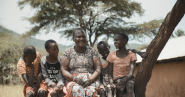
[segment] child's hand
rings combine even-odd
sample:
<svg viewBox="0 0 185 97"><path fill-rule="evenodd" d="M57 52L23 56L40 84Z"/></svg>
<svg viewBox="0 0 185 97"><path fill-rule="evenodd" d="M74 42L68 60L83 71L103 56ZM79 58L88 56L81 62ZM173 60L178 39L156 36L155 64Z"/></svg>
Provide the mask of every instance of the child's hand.
<svg viewBox="0 0 185 97"><path fill-rule="evenodd" d="M33 67L34 65L33 64L29 62L25 62L26 67Z"/></svg>
<svg viewBox="0 0 185 97"><path fill-rule="evenodd" d="M40 86L37 86L36 84L32 86L35 92L34 94L37 95L39 87Z"/></svg>
<svg viewBox="0 0 185 97"><path fill-rule="evenodd" d="M118 79L117 82L116 86L121 86L125 84L126 84L126 79L124 78L120 79Z"/></svg>
<svg viewBox="0 0 185 97"><path fill-rule="evenodd" d="M54 89L53 90L57 93L58 93L58 87L56 86L52 88Z"/></svg>
<svg viewBox="0 0 185 97"><path fill-rule="evenodd" d="M59 86L54 90L58 93L62 93L63 91L63 87L61 86Z"/></svg>
<svg viewBox="0 0 185 97"><path fill-rule="evenodd" d="M115 89L116 87L116 85L114 84L112 84L110 85L111 89Z"/></svg>
<svg viewBox="0 0 185 97"><path fill-rule="evenodd" d="M149 55L145 52L139 52L138 54L143 58L147 58L148 56Z"/></svg>

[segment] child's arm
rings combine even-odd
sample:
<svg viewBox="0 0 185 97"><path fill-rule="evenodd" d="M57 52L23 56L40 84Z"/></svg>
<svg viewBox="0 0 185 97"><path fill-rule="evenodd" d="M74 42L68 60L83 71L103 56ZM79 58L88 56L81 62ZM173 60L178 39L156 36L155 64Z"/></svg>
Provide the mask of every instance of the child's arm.
<svg viewBox="0 0 185 97"><path fill-rule="evenodd" d="M55 91L58 93L62 93L64 85L65 80L60 71L60 68L59 71L59 76L57 78L58 84L57 82L57 87Z"/></svg>
<svg viewBox="0 0 185 97"><path fill-rule="evenodd" d="M37 82L34 88L35 88L35 94L36 96L38 91L41 81L42 83L43 76L42 78L41 67L40 62L38 65L38 69Z"/></svg>
<svg viewBox="0 0 185 97"><path fill-rule="evenodd" d="M145 52L141 52L135 49L130 49L130 51L134 52L132 53L137 53L139 55L143 58L147 58L148 56L149 55Z"/></svg>
<svg viewBox="0 0 185 97"><path fill-rule="evenodd" d="M131 61L130 66L131 66L129 74L126 78L125 76L125 82L126 82L131 79L133 78L134 71L136 63L136 61Z"/></svg>
<svg viewBox="0 0 185 97"><path fill-rule="evenodd" d="M61 66L59 69L59 74L57 78L58 83L57 84L58 87L62 87L62 89L64 85L64 81L65 83L66 81L62 74L60 70ZM60 57L60 62L62 58L63 57Z"/></svg>
<svg viewBox="0 0 185 97"><path fill-rule="evenodd" d="M103 75L101 71L100 76L100 81L102 85L103 83ZM103 67L102 70L103 72Z"/></svg>
<svg viewBox="0 0 185 97"><path fill-rule="evenodd" d="M59 71L59 75L57 79L58 83L57 84L58 87L63 87L64 85L65 80L60 71L60 68Z"/></svg>
<svg viewBox="0 0 185 97"><path fill-rule="evenodd" d="M32 64L26 64L27 67L28 65L31 69L29 78L28 75L26 73L22 74L22 77L23 79L26 83L27 84L30 86L32 86L34 82L34 65Z"/></svg>
<svg viewBox="0 0 185 97"><path fill-rule="evenodd" d="M39 62L39 67L38 71L37 82L40 84L42 82L43 78L41 70L41 64Z"/></svg>
<svg viewBox="0 0 185 97"><path fill-rule="evenodd" d="M116 86L113 82L113 63L108 62L109 70L109 80L111 87L112 88L116 88Z"/></svg>
<svg viewBox="0 0 185 97"><path fill-rule="evenodd" d="M56 86L54 82L51 80L50 80L45 67L44 65L46 62L47 61L43 58L41 58L41 63L40 61L41 65L41 70L43 78L47 84L47 86L52 87Z"/></svg>

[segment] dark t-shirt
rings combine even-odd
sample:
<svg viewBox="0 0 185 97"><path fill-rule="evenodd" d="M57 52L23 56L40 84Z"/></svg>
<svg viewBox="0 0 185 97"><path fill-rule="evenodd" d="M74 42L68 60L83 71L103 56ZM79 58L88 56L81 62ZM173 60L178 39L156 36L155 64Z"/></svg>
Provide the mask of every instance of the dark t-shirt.
<svg viewBox="0 0 185 97"><path fill-rule="evenodd" d="M59 61L56 63L50 63L46 61L46 67L47 65L46 69L47 67L47 71L49 79L56 83L58 82L56 78L59 76L60 65Z"/></svg>

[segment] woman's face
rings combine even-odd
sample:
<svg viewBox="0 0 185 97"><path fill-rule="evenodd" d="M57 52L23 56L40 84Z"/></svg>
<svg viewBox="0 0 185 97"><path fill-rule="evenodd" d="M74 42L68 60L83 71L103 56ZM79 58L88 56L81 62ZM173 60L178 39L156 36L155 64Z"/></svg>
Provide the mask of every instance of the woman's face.
<svg viewBox="0 0 185 97"><path fill-rule="evenodd" d="M127 42L125 38L124 40L121 35L117 34L116 34L114 38L114 44L116 48L117 49L121 48L125 46Z"/></svg>
<svg viewBox="0 0 185 97"><path fill-rule="evenodd" d="M76 31L75 32L75 36L74 34L73 41L75 42L76 46L81 47L87 46L86 45L86 41L87 43L86 37L84 32L78 30Z"/></svg>

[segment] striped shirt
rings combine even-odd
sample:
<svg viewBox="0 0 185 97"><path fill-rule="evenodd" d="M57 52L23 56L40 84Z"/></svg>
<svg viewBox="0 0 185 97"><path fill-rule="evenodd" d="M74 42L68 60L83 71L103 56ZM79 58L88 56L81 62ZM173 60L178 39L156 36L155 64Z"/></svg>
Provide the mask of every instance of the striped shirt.
<svg viewBox="0 0 185 97"><path fill-rule="evenodd" d="M111 63L113 63L113 80L126 76L128 76L130 72L131 67L130 65L131 61L133 61L137 60L136 54L130 51L129 52L129 53L126 57L122 58L117 57L116 52L115 50L114 52L112 52L108 55L107 60L108 61Z"/></svg>
<svg viewBox="0 0 185 97"><path fill-rule="evenodd" d="M26 72L27 76L30 76L31 68L30 67L26 67L25 62L23 58L24 57L21 57L18 62L17 66L18 74L20 75L25 74ZM34 82L37 82L37 78L39 65L41 57L40 53L36 52L37 56L33 63L34 67ZM21 81L23 82L23 85L26 85L25 81L23 79L21 75Z"/></svg>

